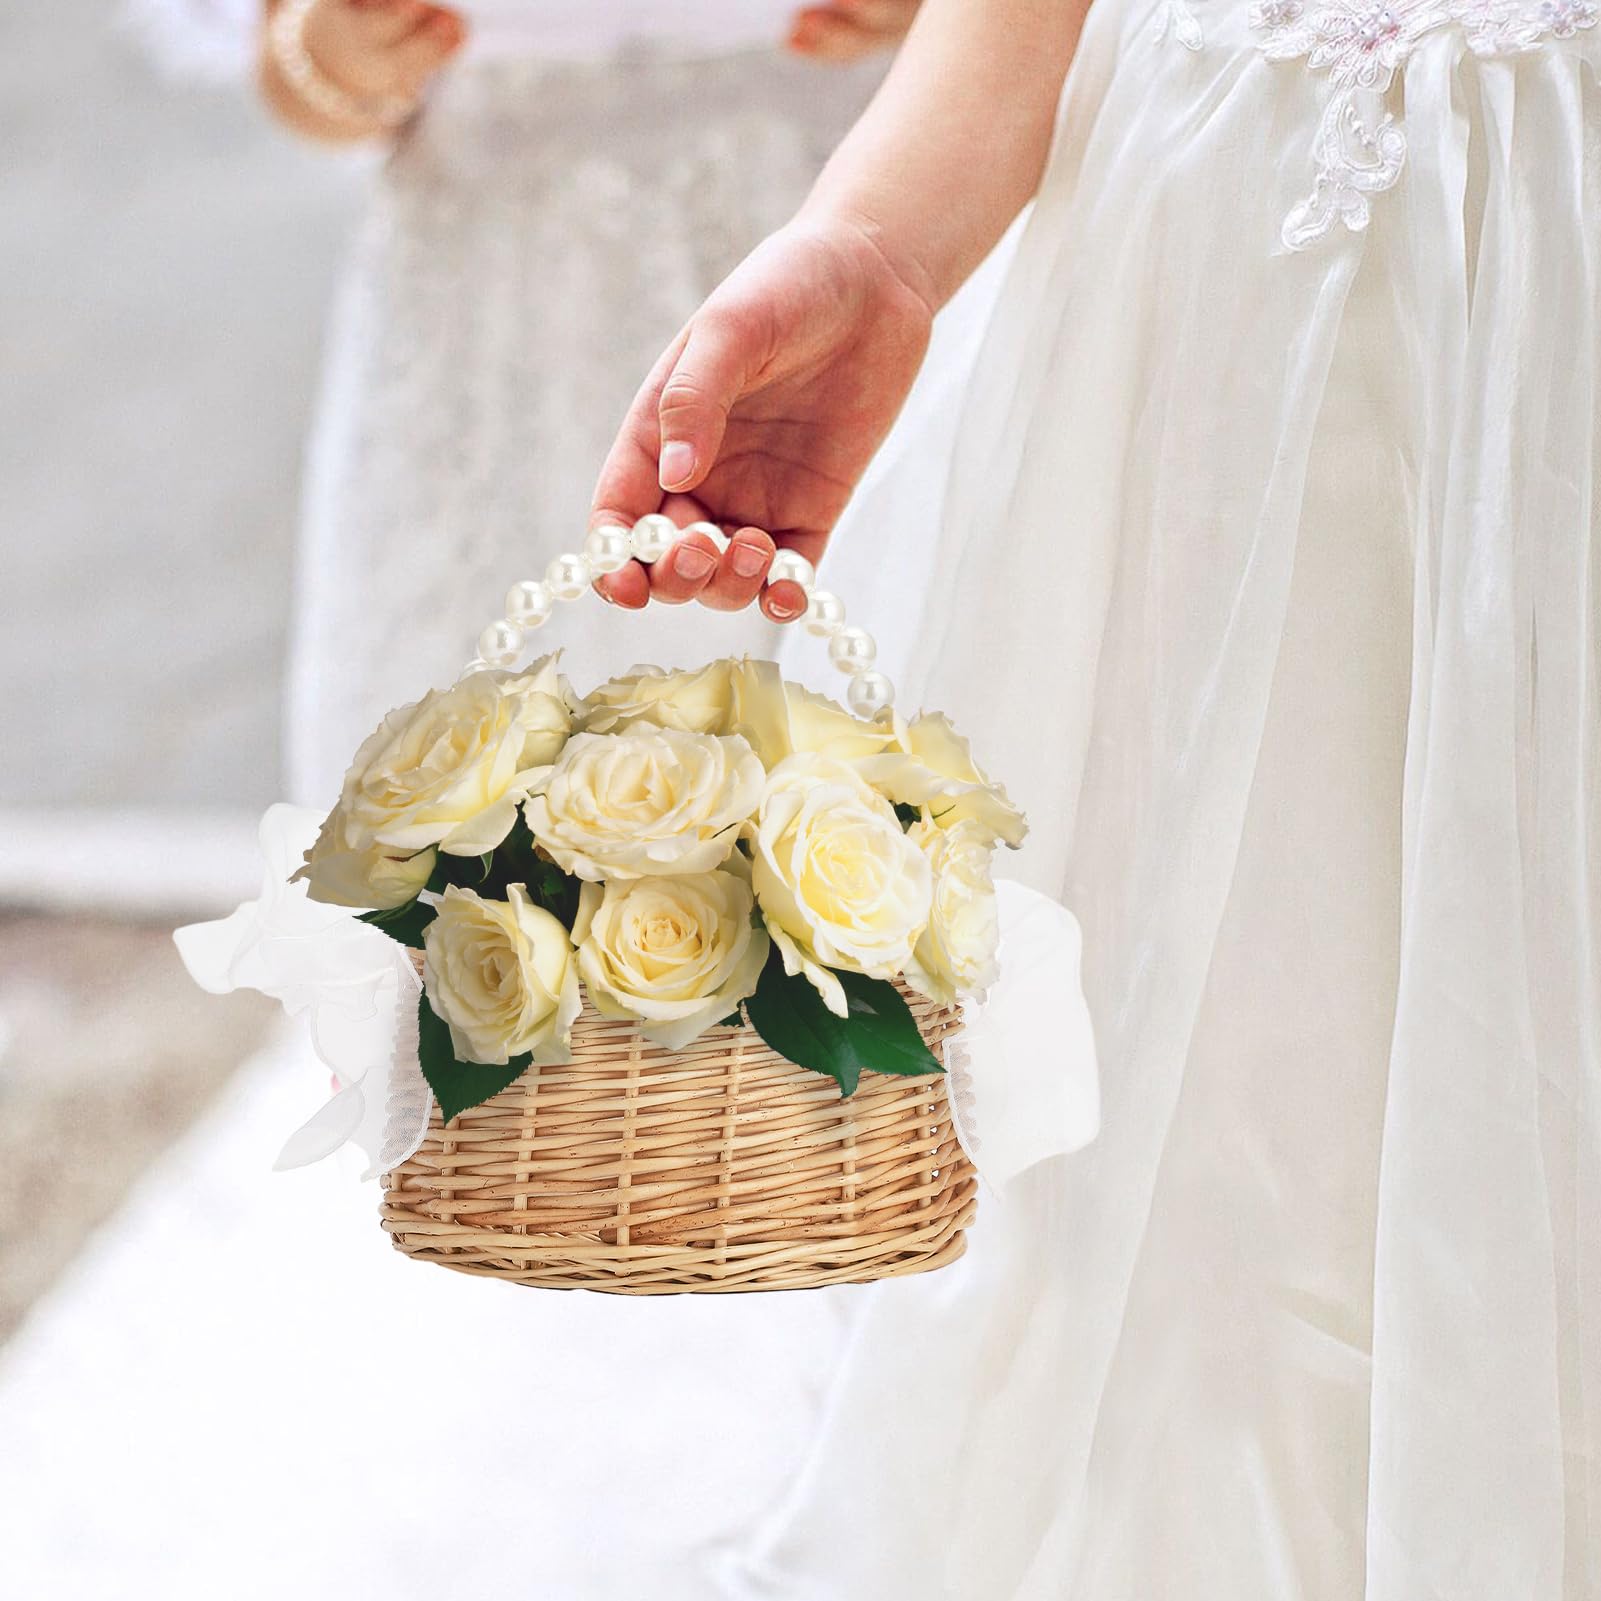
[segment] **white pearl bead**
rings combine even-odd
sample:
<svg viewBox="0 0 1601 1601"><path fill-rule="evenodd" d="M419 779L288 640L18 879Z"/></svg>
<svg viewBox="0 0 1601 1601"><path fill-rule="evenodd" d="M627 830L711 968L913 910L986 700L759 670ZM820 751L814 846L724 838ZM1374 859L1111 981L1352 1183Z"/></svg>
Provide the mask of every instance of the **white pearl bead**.
<svg viewBox="0 0 1601 1601"><path fill-rule="evenodd" d="M524 580L515 584L508 590L505 600L505 615L511 621L525 628L537 628L549 618L556 601L547 584L537 580Z"/></svg>
<svg viewBox="0 0 1601 1601"><path fill-rule="evenodd" d="M678 537L678 530L672 519L660 513L643 516L635 523L631 535L631 547L635 558L646 564L652 564L663 557Z"/></svg>
<svg viewBox="0 0 1601 1601"><path fill-rule="evenodd" d="M545 576L546 583L556 598L562 601L576 600L588 589L591 577L589 564L585 557L569 552L558 556L550 563Z"/></svg>
<svg viewBox="0 0 1601 1601"><path fill-rule="evenodd" d="M523 630L504 618L488 624L479 636L478 645L479 654L485 662L498 667L509 667L517 661L523 649L524 639Z"/></svg>
<svg viewBox="0 0 1601 1601"><path fill-rule="evenodd" d="M584 552L592 572L598 576L619 571L631 558L631 536L628 529L614 525L603 525L590 530L585 539Z"/></svg>
<svg viewBox="0 0 1601 1601"><path fill-rule="evenodd" d="M839 631L844 624L846 615L844 606L837 596L827 590L814 590L809 597L805 618L805 626L808 633L818 637L830 637Z"/></svg>
<svg viewBox="0 0 1601 1601"><path fill-rule="evenodd" d="M710 541L719 553L725 552L732 541L717 524L707 521L697 521L683 529L679 537L687 537L693 534L700 534Z"/></svg>
<svg viewBox="0 0 1601 1601"><path fill-rule="evenodd" d="M767 579L769 584L785 581L797 582L809 595L813 590L816 580L816 572L812 563L798 552L782 548L777 553L770 567Z"/></svg>
<svg viewBox="0 0 1601 1601"><path fill-rule="evenodd" d="M872 717L892 703L894 691L891 681L881 672L870 670L854 676L848 686L846 698L851 710L861 717Z"/></svg>
<svg viewBox="0 0 1601 1601"><path fill-rule="evenodd" d="M843 627L831 637L828 649L831 662L842 671L854 674L859 673L872 666L877 654L876 642L866 631L858 627Z"/></svg>
<svg viewBox="0 0 1601 1601"><path fill-rule="evenodd" d="M458 675L458 679L466 678L489 669L491 664L476 656L462 667Z"/></svg>

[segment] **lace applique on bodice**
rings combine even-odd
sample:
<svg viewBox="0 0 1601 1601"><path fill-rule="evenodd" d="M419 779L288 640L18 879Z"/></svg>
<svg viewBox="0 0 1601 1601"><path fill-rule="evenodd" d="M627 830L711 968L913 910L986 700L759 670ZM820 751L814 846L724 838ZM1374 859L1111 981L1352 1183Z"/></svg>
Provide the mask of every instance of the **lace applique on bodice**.
<svg viewBox="0 0 1601 1601"><path fill-rule="evenodd" d="M1380 103L1399 67L1422 37L1445 28L1459 28L1470 48L1480 56L1501 56L1529 50L1549 39L1567 38L1596 25L1601 9L1598 0L1407 0L1385 5L1381 0L1256 0L1250 20L1267 58L1275 60L1304 59L1311 70L1329 72L1333 92L1321 119L1314 143L1316 173L1312 193L1284 220L1283 239L1289 249L1302 249L1324 236L1338 222L1355 231L1367 226L1371 196L1397 183L1407 154L1404 130Z"/></svg>
<svg viewBox="0 0 1601 1601"><path fill-rule="evenodd" d="M1341 223L1354 232L1367 227L1373 195L1392 188L1400 178L1407 151L1404 127L1385 109L1384 98L1398 69L1422 38L1455 27L1475 54L1486 57L1519 54L1552 40L1569 39L1601 22L1601 0L1391 0L1254 0L1249 21L1263 55L1274 61L1303 60L1311 71L1328 73L1332 88L1313 141L1315 176L1311 193L1285 219L1281 237L1290 250L1306 249ZM1159 27L1193 50L1201 47L1201 28L1185 0L1163 0Z"/></svg>

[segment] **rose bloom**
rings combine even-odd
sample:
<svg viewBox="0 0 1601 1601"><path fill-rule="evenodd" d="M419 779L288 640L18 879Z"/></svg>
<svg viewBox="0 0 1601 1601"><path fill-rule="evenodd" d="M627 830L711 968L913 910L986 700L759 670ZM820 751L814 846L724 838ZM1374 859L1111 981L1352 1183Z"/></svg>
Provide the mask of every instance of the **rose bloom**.
<svg viewBox="0 0 1601 1601"><path fill-rule="evenodd" d="M781 763L772 773L756 824L752 882L771 934L789 973L803 973L836 1015L847 1016L846 996L831 968L892 980L906 969L930 914L933 874L927 856L907 836L889 803L866 785L851 765L821 756L801 753Z"/></svg>
<svg viewBox="0 0 1601 1601"><path fill-rule="evenodd" d="M424 930L424 984L431 1007L447 1025L458 1060L500 1065L528 1052L537 1063L567 1062L572 1024L582 1007L576 959L567 929L556 916L529 901L522 885L511 885L505 902L483 899L471 890L451 886L440 899L435 919Z"/></svg>
<svg viewBox="0 0 1601 1601"><path fill-rule="evenodd" d="M894 750L860 760L857 765L865 780L893 801L925 809L940 827L950 828L968 820L980 824L989 839L1015 848L1022 843L1029 829L1023 813L1007 796L1003 787L988 777L972 758L968 741L957 733L945 715L923 713L908 724L897 724Z"/></svg>
<svg viewBox="0 0 1601 1601"><path fill-rule="evenodd" d="M345 842L346 816L337 808L323 823L317 838L305 856L305 864L292 877L308 883L307 895L312 901L366 910L389 910L408 904L425 887L438 857L434 847L413 854L378 844L351 846Z"/></svg>
<svg viewBox="0 0 1601 1601"><path fill-rule="evenodd" d="M748 882L729 871L584 885L573 935L579 949L579 970L594 1005L603 1016L639 1019L645 1036L675 1051L735 1011L739 1003L754 993L771 945L767 934L753 924L754 899Z"/></svg>
<svg viewBox="0 0 1601 1601"><path fill-rule="evenodd" d="M525 809L526 821L538 844L564 869L588 881L710 871L725 861L760 800L766 774L745 738L687 732L640 722L615 735L575 734L550 772L538 781Z"/></svg>
<svg viewBox="0 0 1601 1601"><path fill-rule="evenodd" d="M864 721L835 701L795 683L783 681L773 663L748 662L732 664L729 721L723 732L744 734L770 771L793 754L816 754L851 761L894 749L895 733L891 724Z"/></svg>
<svg viewBox="0 0 1601 1601"><path fill-rule="evenodd" d="M567 741L572 720L552 658L546 658L522 677L491 671L479 672L390 714L361 748L345 780L340 804L347 844L372 842L415 851L434 845L451 854L476 856L502 843L538 770L553 762Z"/></svg>
<svg viewBox="0 0 1601 1601"><path fill-rule="evenodd" d="M862 721L836 702L782 678L775 663L742 658L720 660L698 670L668 672L656 667L640 667L599 687L583 701L577 725L582 732L613 733L642 722L689 732L744 736L769 769L792 754L811 752L852 760L894 749L897 733L887 720L877 723Z"/></svg>
<svg viewBox="0 0 1601 1601"><path fill-rule="evenodd" d="M913 825L907 836L929 859L934 877L930 920L918 942L906 976L908 983L930 999L947 1006L959 998L979 999L998 978L999 910L992 874L993 846L983 826L968 820L946 830L926 818Z"/></svg>
<svg viewBox="0 0 1601 1601"><path fill-rule="evenodd" d="M746 658L718 660L699 670L667 672L657 667L640 667L597 688L582 704L578 726L583 732L614 733L641 722L690 732L744 736L767 765L789 754L785 702L785 687L775 663Z"/></svg>
<svg viewBox="0 0 1601 1601"><path fill-rule="evenodd" d="M785 683L785 692L790 753L813 753L851 762L882 754L894 747L895 733L888 721L863 721L834 700L793 683Z"/></svg>
<svg viewBox="0 0 1601 1601"><path fill-rule="evenodd" d="M641 722L688 732L721 734L728 732L731 661L721 659L695 671L669 671L653 666L641 666L600 686L583 700L577 726L582 732L613 733Z"/></svg>

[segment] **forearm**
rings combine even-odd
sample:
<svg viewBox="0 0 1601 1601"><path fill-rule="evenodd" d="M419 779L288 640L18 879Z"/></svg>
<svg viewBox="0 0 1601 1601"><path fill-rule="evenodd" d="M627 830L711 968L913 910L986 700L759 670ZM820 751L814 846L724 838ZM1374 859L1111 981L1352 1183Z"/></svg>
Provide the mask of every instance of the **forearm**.
<svg viewBox="0 0 1601 1601"><path fill-rule="evenodd" d="M936 307L946 301L991 249L1035 192L1048 154L1061 88L1090 0L926 0L922 12L882 89L826 167L805 207L806 214L843 216L870 232L899 272Z"/></svg>

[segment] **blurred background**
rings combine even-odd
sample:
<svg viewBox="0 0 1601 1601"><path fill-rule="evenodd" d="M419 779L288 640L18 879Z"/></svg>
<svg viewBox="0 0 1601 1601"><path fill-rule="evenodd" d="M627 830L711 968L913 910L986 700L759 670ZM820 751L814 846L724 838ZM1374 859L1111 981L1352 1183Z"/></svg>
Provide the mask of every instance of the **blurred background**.
<svg viewBox="0 0 1601 1601"><path fill-rule="evenodd" d="M301 450L314 400L321 326L359 186L363 159L304 148L275 128L239 87L166 77L112 0L58 0L0 11L0 549L4 550L0 795L0 1341L136 1176L260 1040L270 1008L255 995L210 999L181 970L168 935L174 922L219 911L253 890L255 819L282 792L280 708Z"/></svg>

